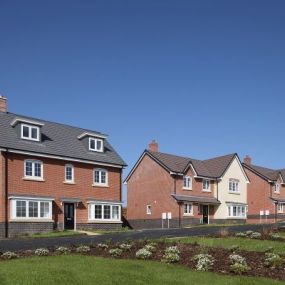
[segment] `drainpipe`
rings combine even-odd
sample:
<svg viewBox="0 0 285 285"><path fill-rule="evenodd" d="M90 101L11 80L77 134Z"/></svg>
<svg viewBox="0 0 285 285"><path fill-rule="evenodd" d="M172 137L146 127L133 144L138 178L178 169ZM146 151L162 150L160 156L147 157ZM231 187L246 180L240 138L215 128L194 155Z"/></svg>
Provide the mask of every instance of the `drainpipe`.
<svg viewBox="0 0 285 285"><path fill-rule="evenodd" d="M9 234L8 214L8 148L5 153L5 198L4 196L5 204L5 238L8 238Z"/></svg>
<svg viewBox="0 0 285 285"><path fill-rule="evenodd" d="M217 185L217 200L219 200L219 192L218 179L216 179Z"/></svg>

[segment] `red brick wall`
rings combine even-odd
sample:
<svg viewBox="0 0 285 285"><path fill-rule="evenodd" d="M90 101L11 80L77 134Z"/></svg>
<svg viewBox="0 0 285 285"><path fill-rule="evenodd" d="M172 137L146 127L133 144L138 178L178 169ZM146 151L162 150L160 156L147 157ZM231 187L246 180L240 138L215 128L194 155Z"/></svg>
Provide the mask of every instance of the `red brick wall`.
<svg viewBox="0 0 285 285"><path fill-rule="evenodd" d="M93 187L93 169L97 167L90 164L76 163L52 159L32 157L16 154L9 154L9 194L26 195L51 196L55 198L55 203L53 211L55 221L63 222L63 216L61 211L60 198L78 198L82 200L76 212L77 218L77 223L86 223L88 218L88 210L86 200L90 199L107 200L114 200L119 201L121 196L121 178L121 169L108 167L102 167L98 166L98 168L105 168L108 172L108 177L109 187ZM24 159L35 159L43 161L43 174L44 182L32 181L24 180ZM65 172L65 164L72 164L74 167L74 185L64 184Z"/></svg>
<svg viewBox="0 0 285 285"><path fill-rule="evenodd" d="M3 155L1 151L0 153L0 197L1 201L0 210L0 222L3 222L5 219L5 211L4 207L5 195L5 175L4 170L5 172L5 160Z"/></svg>

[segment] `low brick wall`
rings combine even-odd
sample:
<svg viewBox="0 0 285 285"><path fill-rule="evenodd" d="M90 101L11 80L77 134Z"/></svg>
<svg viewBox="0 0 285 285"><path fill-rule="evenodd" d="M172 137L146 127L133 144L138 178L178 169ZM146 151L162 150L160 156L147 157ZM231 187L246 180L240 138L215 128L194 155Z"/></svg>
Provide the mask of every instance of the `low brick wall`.
<svg viewBox="0 0 285 285"><path fill-rule="evenodd" d="M120 230L122 227L122 223L86 223L82 224L76 224L77 230L87 230L91 229L96 230Z"/></svg>
<svg viewBox="0 0 285 285"><path fill-rule="evenodd" d="M42 233L49 232L54 230L54 223L52 222L11 222L10 221L8 231L9 233L9 237L13 237L18 236L23 234L27 234Z"/></svg>

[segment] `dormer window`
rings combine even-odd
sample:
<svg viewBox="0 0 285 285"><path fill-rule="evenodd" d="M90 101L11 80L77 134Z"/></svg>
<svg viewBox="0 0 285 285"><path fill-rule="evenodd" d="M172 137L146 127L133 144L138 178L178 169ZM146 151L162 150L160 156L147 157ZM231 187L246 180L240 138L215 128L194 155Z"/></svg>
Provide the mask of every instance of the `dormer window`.
<svg viewBox="0 0 285 285"><path fill-rule="evenodd" d="M39 127L25 124L22 124L21 127L21 138L24 139L28 140L39 141Z"/></svg>
<svg viewBox="0 0 285 285"><path fill-rule="evenodd" d="M103 152L103 140L101 139L95 138L91 138L90 136L89 141L89 150L99 152Z"/></svg>

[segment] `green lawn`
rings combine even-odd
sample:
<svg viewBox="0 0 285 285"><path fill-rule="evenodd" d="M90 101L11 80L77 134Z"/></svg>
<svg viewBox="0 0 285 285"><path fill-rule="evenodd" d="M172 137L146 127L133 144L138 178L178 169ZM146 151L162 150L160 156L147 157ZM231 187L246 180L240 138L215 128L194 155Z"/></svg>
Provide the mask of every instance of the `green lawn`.
<svg viewBox="0 0 285 285"><path fill-rule="evenodd" d="M241 249L251 251L264 251L271 247L272 247L275 253L281 253L285 254L285 242L280 241L262 240L243 238L230 237L224 238L199 237L187 237L185 238L176 238L168 239L168 241L179 241L183 243L189 243L198 242L200 245L214 247L222 247L229 248L234 245L238 245Z"/></svg>
<svg viewBox="0 0 285 285"><path fill-rule="evenodd" d="M107 259L89 256L69 255L63 256L37 257L13 260L0 263L0 284L7 285L36 285L40 284L42 285L59 284L63 285L114 284L151 284L160 285L169 284L201 285L205 284L218 285L275 285L284 283L261 278L224 276L206 272L195 272L183 267L156 262L147 261Z"/></svg>

